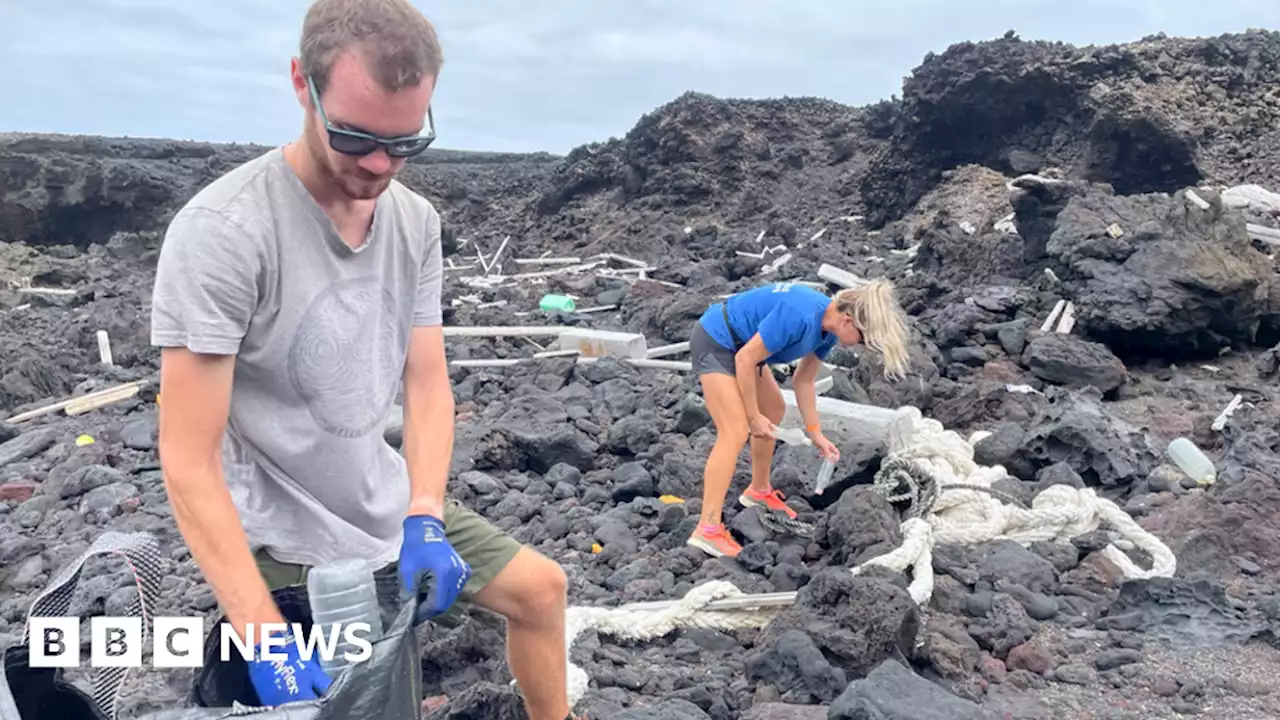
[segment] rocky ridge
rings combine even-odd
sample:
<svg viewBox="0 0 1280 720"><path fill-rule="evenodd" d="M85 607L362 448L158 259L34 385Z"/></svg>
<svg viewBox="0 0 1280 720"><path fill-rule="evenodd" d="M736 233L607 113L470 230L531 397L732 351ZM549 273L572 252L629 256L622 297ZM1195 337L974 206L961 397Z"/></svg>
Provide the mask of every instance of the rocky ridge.
<svg viewBox="0 0 1280 720"><path fill-rule="evenodd" d="M434 201L447 221L451 268L446 277L447 325L563 324L641 332L653 346L685 340L699 313L718 296L773 279L815 281L821 264L898 282L918 341L910 377L886 383L870 353L836 350L830 397L888 407L912 404L956 432L990 431L975 447L977 461L1010 470L1003 490L1027 503L1050 484L1088 487L1118 503L1178 555L1176 577L1125 582L1100 551L1112 540L1104 529L1064 543L993 542L936 549L936 590L925 608L911 602L902 575L846 571L901 544L897 509L868 487L885 447L864 437L836 437L845 458L833 489L812 495L813 454L779 447L773 480L818 528L811 542L772 533L753 512L727 510L745 550L737 560L711 560L682 545L697 517L702 465L715 437L689 374L556 358L510 367L452 369L459 414L450 493L566 567L574 606L672 598L705 580L727 579L746 592L800 591L797 602L761 631L681 630L646 644L586 633L572 651L594 682L583 707L592 717L735 718L1227 718L1280 716L1269 682L1280 665L1275 624L1280 618L1280 435L1275 428L1280 307L1275 248L1248 226L1277 228L1270 91L1280 35L1252 33L1199 40L1149 38L1130 45L1082 49L1010 38L958 45L926 60L904 84L903 99L857 109L822 100L728 101L689 93L643 117L627 136L582 147L565 158L434 152L407 167L402 179ZM157 353L147 343L152 270L166 219L196 189L265 148L100 138L0 135L0 407L9 417L49 402L130 381L145 382L139 394L88 413L0 423L0 639L16 642L30 597L104 529L151 531L170 549L159 614L214 613L215 603L172 523L155 450ZM522 717L503 658L501 626L479 613L458 628L432 627L422 639L431 718ZM133 586L119 564L88 568L74 611L119 614ZM127 715L180 704L188 676L151 670L130 679ZM645 275L597 268L515 280L541 255L587 259L606 251L645 262ZM450 338L450 359L530 357L541 340ZM1194 440L1217 465L1217 482L1200 486L1171 463L1166 448L1176 436ZM541 313L537 301L546 292L570 293L599 313ZM1058 305L1073 304L1070 332L1041 328ZM111 337L113 367L97 363L97 330ZM1242 401L1221 431L1212 422L1236 394ZM745 453L734 488L748 476Z"/></svg>

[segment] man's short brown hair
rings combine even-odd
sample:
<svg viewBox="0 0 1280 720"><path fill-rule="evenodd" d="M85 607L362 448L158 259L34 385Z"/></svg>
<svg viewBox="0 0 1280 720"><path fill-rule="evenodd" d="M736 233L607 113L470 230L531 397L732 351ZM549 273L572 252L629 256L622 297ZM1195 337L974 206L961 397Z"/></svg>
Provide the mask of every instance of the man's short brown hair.
<svg viewBox="0 0 1280 720"><path fill-rule="evenodd" d="M326 87L334 58L353 47L361 53L376 81L389 93L419 85L424 78L437 76L443 63L442 51L433 26L408 0L316 0L309 9L303 23L299 56L302 72L313 79L320 93Z"/></svg>

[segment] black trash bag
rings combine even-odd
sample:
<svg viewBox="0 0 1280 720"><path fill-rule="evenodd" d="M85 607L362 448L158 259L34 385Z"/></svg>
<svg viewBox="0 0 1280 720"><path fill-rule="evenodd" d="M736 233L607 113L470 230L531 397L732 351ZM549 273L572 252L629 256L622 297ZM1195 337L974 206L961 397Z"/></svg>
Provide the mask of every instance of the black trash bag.
<svg viewBox="0 0 1280 720"><path fill-rule="evenodd" d="M59 668L30 668L28 648L20 645L7 649L3 657L4 674L0 681L0 720L40 720L58 718L69 720L111 720L93 698L63 679L63 671Z"/></svg>
<svg viewBox="0 0 1280 720"><path fill-rule="evenodd" d="M206 720L248 716L260 720L421 720L421 663L414 626L415 602L406 602L394 608L383 607L385 631L372 645L372 656L351 666L338 676L322 698L271 708L247 707L259 704L243 659L233 647L230 662L220 663L220 627L226 618L220 618L206 637L203 666L197 670L189 702L194 706L145 714L136 720ZM130 668L94 668L91 695L65 682L61 669L30 667L26 628L22 644L8 649L3 656L3 674L0 678L0 720L115 720L121 684ZM28 616L67 616L83 563L97 554L122 555L128 562L139 591L128 612L141 617L147 642L151 642L151 611L160 586L162 556L155 538L149 534L106 532L72 564L60 571L32 605ZM272 594L288 622L299 622L309 631L311 619L305 586L293 586Z"/></svg>

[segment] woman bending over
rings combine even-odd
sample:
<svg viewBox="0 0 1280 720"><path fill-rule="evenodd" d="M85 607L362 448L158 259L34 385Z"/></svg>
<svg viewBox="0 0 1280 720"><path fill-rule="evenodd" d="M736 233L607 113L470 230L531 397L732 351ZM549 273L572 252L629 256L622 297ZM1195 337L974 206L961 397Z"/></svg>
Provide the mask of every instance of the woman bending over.
<svg viewBox="0 0 1280 720"><path fill-rule="evenodd" d="M861 343L883 355L886 378L897 379L905 375L908 363L906 319L889 281L879 278L857 288L845 289L830 297L805 285L787 282L775 283L740 293L709 307L694 328L690 342L691 362L699 377L706 404L718 436L706 463L700 524L686 543L715 556L736 556L742 548L723 527L722 510L739 454L750 439L751 484L738 498L744 507L756 506L794 518L798 514L785 503L780 492L771 487L770 474L775 444L774 431L785 412L785 400L768 364L799 362L792 376L795 396L809 438L822 456L838 461L839 451L821 432L816 406L815 380L819 366L836 342L846 346Z"/></svg>

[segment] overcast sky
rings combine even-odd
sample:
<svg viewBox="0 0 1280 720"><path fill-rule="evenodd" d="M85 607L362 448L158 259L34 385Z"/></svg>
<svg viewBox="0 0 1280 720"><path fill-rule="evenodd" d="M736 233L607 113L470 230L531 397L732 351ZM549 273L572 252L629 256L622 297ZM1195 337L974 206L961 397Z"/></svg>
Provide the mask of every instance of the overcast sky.
<svg viewBox="0 0 1280 720"><path fill-rule="evenodd" d="M577 145L627 133L641 115L691 89L724 97L822 96L858 106L900 93L902 79L930 51L940 52L956 41L992 39L1013 28L1025 39L1052 39L1083 45L1129 41L1162 31L1172 35L1209 35L1280 26L1280 0L725 0L415 0L441 36L447 63L434 102L440 148L565 153ZM289 86L288 67L308 0L0 0L0 130L106 134L279 144L297 135L301 114Z"/></svg>

